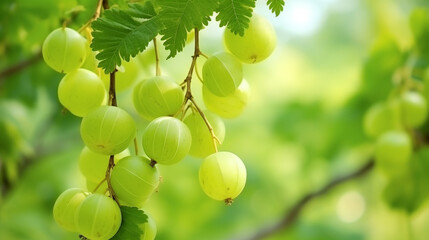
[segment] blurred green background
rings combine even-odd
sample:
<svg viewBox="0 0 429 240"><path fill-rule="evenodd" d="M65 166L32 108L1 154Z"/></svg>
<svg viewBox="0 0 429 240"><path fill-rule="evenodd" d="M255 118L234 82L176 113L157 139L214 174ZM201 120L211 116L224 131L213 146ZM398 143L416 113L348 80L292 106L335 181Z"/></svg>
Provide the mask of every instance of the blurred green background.
<svg viewBox="0 0 429 240"><path fill-rule="evenodd" d="M143 208L153 216L158 228L157 239L191 240L244 239L261 229L277 222L292 205L306 193L319 189L336 176L347 174L365 163L372 154L374 141L365 136L362 127L363 114L370 105L387 97L393 86L392 77L396 69L404 65L410 55L417 53L412 63L418 79L419 70L427 66L429 39L424 37L419 44L410 26L410 14L417 7L429 7L428 0L289 0L280 16L276 18L260 0L255 10L269 19L276 29L278 45L271 57L260 64L244 66L244 74L251 87L251 99L244 113L236 119L225 120L227 132L224 144L219 149L236 153L244 160L248 173L247 185L233 205L228 207L205 196L199 186L198 171L201 159L189 157L174 166L159 166L163 180L159 190ZM66 19L73 18L69 26L77 29L92 16L97 1L75 0L2 0L0 4L0 71L26 59L36 56L31 64L12 75L0 77L0 174L2 192L0 196L0 240L78 239L77 234L65 232L52 219L53 203L61 192L70 187L85 187L85 181L78 169L78 157L83 145L79 132L80 118L64 112L57 99L57 88L62 75L51 70L37 55L46 36ZM382 193L387 180L375 169L361 179L350 181L308 204L292 227L265 239L378 239L426 239L429 234L429 203L423 202L411 215L400 209L393 209L383 200ZM175 59L165 60L168 52L161 50L161 65L163 72L180 82L187 76L193 48L189 45ZM222 32L217 23L211 23L201 34L201 48L207 55L223 50ZM133 114L139 126L139 137L147 122L136 115L131 100L132 89L119 93L118 104ZM139 57L141 80L154 75L153 47L149 47L146 53ZM201 85L195 78L192 90L201 106ZM125 1L110 1L122 5Z"/></svg>

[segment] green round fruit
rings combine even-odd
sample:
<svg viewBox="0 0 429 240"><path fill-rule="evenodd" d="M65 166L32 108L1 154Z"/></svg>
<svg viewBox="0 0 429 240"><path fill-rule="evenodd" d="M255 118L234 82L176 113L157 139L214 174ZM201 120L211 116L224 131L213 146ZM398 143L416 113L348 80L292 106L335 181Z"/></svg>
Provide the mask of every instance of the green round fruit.
<svg viewBox="0 0 429 240"><path fill-rule="evenodd" d="M243 111L248 102L250 94L250 86L244 78L242 82L239 86L235 91L235 92L225 97L219 97L212 93L204 86L202 91L203 95L203 99L206 107L212 112L224 118L234 118L240 115Z"/></svg>
<svg viewBox="0 0 429 240"><path fill-rule="evenodd" d="M243 190L246 182L246 177L247 175L245 166L239 157L232 153L228 152L217 152L205 158L199 170L199 176L200 184L204 192L210 197L216 200L224 200L227 202L231 201L237 197Z"/></svg>
<svg viewBox="0 0 429 240"><path fill-rule="evenodd" d="M403 122L405 126L413 128L421 126L425 121L427 117L427 104L426 99L419 93L410 91L403 94L400 99L401 103L401 110L402 110L401 114Z"/></svg>
<svg viewBox="0 0 429 240"><path fill-rule="evenodd" d="M86 57L86 39L80 35L77 31L69 28L58 28L49 34L45 40L42 47L42 54L45 62L53 69L61 73L67 73L77 69L82 66L85 61Z"/></svg>
<svg viewBox="0 0 429 240"><path fill-rule="evenodd" d="M90 46L90 42L87 42L86 47L87 56L85 61L81 67L82 68L92 71L92 72L97 74L99 76L102 70L98 68L98 61L96 58L96 52L92 51L92 50Z"/></svg>
<svg viewBox="0 0 429 240"><path fill-rule="evenodd" d="M55 203L53 208L53 212L54 220L63 228L69 231L75 232L77 231L77 227L75 223L75 214L79 206L83 201L87 195L82 189L75 188L71 188L63 192L57 199Z"/></svg>
<svg viewBox="0 0 429 240"><path fill-rule="evenodd" d="M142 141L143 148L148 157L158 163L168 165L175 164L184 158L189 152L191 146L192 140L191 134L188 128L184 123L177 119L172 117L159 117L151 122L144 131Z"/></svg>
<svg viewBox="0 0 429 240"><path fill-rule="evenodd" d="M377 137L386 132L392 130L401 130L401 116L400 105L399 101L392 101L384 103L378 103L370 107L367 111L364 116L364 127L365 133L369 136L373 137Z"/></svg>
<svg viewBox="0 0 429 240"><path fill-rule="evenodd" d="M204 86L208 88L211 92L217 96L224 97L234 93L235 91L241 83L243 78L243 72L241 63L232 55L228 53L224 52L219 53L215 54L207 59L203 66L202 71Z"/></svg>
<svg viewBox="0 0 429 240"><path fill-rule="evenodd" d="M87 114L84 118L83 118L80 129L81 136L85 144L91 151L106 155L113 155L125 150L130 144L134 137L136 132L136 126L132 117L125 111L118 107L110 106L102 106Z"/></svg>
<svg viewBox="0 0 429 240"><path fill-rule="evenodd" d="M143 231L144 232L142 236L141 234L140 240L154 240L157 232L157 228L155 222L151 216L146 212L145 213L148 218L146 223L145 223L139 226Z"/></svg>
<svg viewBox="0 0 429 240"><path fill-rule="evenodd" d="M97 184L105 178L106 170L109 163L110 156L97 153L92 151L87 147L85 146L82 150L79 157L79 168L81 172L85 177L88 180ZM127 156L130 156L130 150L126 149L119 153L114 156L114 160L115 164L121 159ZM91 190L93 189L88 189Z"/></svg>
<svg viewBox="0 0 429 240"><path fill-rule="evenodd" d="M189 154L195 157L203 158L211 154L216 152L215 149L212 136L206 124L201 116L198 112L193 112L187 116L186 116L183 122L187 125L190 131L192 138L192 142ZM221 118L216 115L206 111L204 113L208 121L213 129L215 135L222 143L225 136L225 126Z"/></svg>
<svg viewBox="0 0 429 240"><path fill-rule="evenodd" d="M159 173L156 166L152 167L149 159L139 156L130 156L124 158L116 164L111 173L111 181L112 187L121 204L136 207L141 207L151 195L159 185Z"/></svg>
<svg viewBox="0 0 429 240"><path fill-rule="evenodd" d="M250 64L259 62L269 57L275 48L276 44L276 35L275 31L273 27L268 20L261 16L256 14L254 14L250 19L249 26L244 32L244 36L237 35L233 33L228 29L225 30L224 37L224 41L226 48L242 62Z"/></svg>
<svg viewBox="0 0 429 240"><path fill-rule="evenodd" d="M73 114L77 116L82 117L92 110L102 105L104 99L107 94L103 84L99 77L94 73L88 70L84 69L77 69L77 70L70 72L63 77L59 85L58 90L58 97L61 104Z"/></svg>
<svg viewBox="0 0 429 240"><path fill-rule="evenodd" d="M409 137L406 133L399 131L390 131L381 135L378 139L376 144L375 155L376 162L379 168L388 175L392 176L401 174L408 169L409 164L409 160L411 156L412 152L412 143Z"/></svg>
<svg viewBox="0 0 429 240"><path fill-rule="evenodd" d="M152 120L158 117L164 116L173 115L179 111L183 103L184 99L184 93L179 84L164 77L157 76L145 80L136 85L134 89L133 96L133 101L135 108L140 115L144 118L148 120Z"/></svg>
<svg viewBox="0 0 429 240"><path fill-rule="evenodd" d="M107 240L113 237L120 228L122 218L120 209L116 202L112 199L102 194L95 193L90 195L81 203L76 212L75 218L75 222L79 233L89 239L94 240Z"/></svg>

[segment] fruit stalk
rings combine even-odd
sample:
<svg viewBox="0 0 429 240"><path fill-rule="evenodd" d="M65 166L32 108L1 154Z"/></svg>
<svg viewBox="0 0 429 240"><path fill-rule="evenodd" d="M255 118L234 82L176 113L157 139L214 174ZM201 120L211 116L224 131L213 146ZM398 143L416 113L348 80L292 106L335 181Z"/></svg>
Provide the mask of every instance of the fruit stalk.
<svg viewBox="0 0 429 240"><path fill-rule="evenodd" d="M204 121L212 137L215 151L217 152L217 143L220 143L220 141L216 136L212 127L207 118L199 106L198 106L193 97L191 89L191 84L193 72L196 66L196 62L198 58L200 55L205 56L201 51L199 47L199 31L196 27L194 30L195 36L194 53L192 57L192 60L190 68L188 72L187 76L181 85L183 85L186 90L184 101L182 105L182 107L179 111L179 112L183 112L182 116L184 116L185 115L188 108L184 109L189 100L193 106L198 112Z"/></svg>
<svg viewBox="0 0 429 240"><path fill-rule="evenodd" d="M154 38L153 41L155 55L156 69L156 76L161 76L161 71L159 57L158 51L156 38Z"/></svg>

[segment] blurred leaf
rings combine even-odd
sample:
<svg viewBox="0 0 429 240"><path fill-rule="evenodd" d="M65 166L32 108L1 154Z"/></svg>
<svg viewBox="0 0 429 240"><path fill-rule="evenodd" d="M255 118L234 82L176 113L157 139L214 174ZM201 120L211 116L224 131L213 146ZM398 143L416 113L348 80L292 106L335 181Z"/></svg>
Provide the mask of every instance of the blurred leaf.
<svg viewBox="0 0 429 240"><path fill-rule="evenodd" d="M387 99L389 93L394 85L392 80L395 70L403 64L404 60L400 50L398 46L392 38L388 37L381 37L372 48L369 58L366 61L363 68L361 94L371 103Z"/></svg>
<svg viewBox="0 0 429 240"><path fill-rule="evenodd" d="M413 33L416 47L420 54L424 55L429 57L429 40L428 42L429 36L429 9L425 8L416 8L412 13L410 19L410 23L411 29Z"/></svg>

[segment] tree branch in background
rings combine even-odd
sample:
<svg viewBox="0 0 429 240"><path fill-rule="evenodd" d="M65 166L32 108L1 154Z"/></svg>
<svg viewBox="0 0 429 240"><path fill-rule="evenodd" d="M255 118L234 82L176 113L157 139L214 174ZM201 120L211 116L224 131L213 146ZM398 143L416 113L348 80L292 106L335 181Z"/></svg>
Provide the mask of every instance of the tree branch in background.
<svg viewBox="0 0 429 240"><path fill-rule="evenodd" d="M23 70L32 65L42 59L42 52L41 50L29 58L20 62L5 69L0 72L0 83L6 79L7 77L12 75Z"/></svg>
<svg viewBox="0 0 429 240"><path fill-rule="evenodd" d="M294 204L290 209L286 211L283 218L278 222L271 226L269 226L258 231L252 235L248 237L243 238L243 240L259 240L272 235L282 230L288 229L297 219L299 215L303 209L310 201L327 193L332 189L341 184L353 179L355 179L363 176L371 170L374 166L374 159L371 159L362 166L356 170L347 175L334 179L330 182L320 189L316 191L308 193Z"/></svg>

